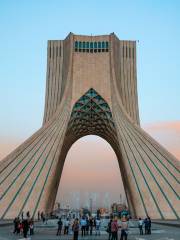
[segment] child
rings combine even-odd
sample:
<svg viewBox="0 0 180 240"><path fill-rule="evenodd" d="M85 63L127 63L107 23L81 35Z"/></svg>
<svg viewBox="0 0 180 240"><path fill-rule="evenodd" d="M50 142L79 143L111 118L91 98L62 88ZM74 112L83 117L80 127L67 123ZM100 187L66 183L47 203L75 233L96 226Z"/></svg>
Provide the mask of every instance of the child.
<svg viewBox="0 0 180 240"><path fill-rule="evenodd" d="M29 227L30 229L30 235L33 235L34 233L34 227L33 220L31 220L30 223Z"/></svg>

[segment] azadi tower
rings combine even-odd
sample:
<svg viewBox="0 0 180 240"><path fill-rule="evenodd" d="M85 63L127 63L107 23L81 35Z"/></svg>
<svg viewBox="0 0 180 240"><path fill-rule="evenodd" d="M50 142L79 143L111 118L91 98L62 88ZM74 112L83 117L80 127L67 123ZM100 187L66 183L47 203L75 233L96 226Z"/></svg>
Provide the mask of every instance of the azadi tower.
<svg viewBox="0 0 180 240"><path fill-rule="evenodd" d="M48 213L52 211L67 152L75 141L84 136L91 134L97 135L108 141L116 153L129 207L133 217L150 215L152 219L179 219L180 213L180 206L179 197L180 189L179 180L179 161L174 157L140 127L138 105L136 63L136 41L120 41L113 32L111 35L91 36L75 35L71 33L63 40L52 40L48 42L46 92L44 118L42 127L3 160L0 165L0 219L14 218L24 212L30 211L31 216L37 217L38 211Z"/></svg>

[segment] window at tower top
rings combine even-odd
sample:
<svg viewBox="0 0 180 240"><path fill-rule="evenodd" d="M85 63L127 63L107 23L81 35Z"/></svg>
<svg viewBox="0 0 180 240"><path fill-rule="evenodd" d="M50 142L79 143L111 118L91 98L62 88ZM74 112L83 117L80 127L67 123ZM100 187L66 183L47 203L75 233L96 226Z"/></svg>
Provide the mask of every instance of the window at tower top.
<svg viewBox="0 0 180 240"><path fill-rule="evenodd" d="M75 41L74 44L74 48L75 52L81 52L92 53L109 52L109 42L107 41L101 41L95 42L97 41L92 42L86 41L88 42L82 41L84 42L79 41Z"/></svg>

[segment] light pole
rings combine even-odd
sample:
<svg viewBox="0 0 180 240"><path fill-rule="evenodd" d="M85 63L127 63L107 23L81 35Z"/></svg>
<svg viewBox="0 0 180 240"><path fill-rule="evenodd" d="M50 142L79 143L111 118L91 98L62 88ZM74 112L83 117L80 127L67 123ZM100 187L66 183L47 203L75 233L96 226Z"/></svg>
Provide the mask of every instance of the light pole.
<svg viewBox="0 0 180 240"><path fill-rule="evenodd" d="M92 216L92 198L90 198L90 210Z"/></svg>

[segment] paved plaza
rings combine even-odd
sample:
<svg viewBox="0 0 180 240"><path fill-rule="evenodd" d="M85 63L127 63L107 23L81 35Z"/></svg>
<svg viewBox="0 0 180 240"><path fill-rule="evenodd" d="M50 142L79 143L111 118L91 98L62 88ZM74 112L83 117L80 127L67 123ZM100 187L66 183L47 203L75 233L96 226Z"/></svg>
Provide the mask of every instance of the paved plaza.
<svg viewBox="0 0 180 240"><path fill-rule="evenodd" d="M140 236L139 234L139 230L137 227L137 222L133 221L131 221L129 225L129 229L128 240L179 240L180 238L180 230L177 225L177 227L168 226L157 224L152 224L152 234L150 235L146 235ZM51 220L45 225L38 223L35 224L35 233L30 239L30 237L27 239L38 240L72 240L73 238L72 234L71 234L67 236L61 235L63 236L56 236L57 227L56 222ZM24 238L22 236L18 236L13 234L13 225L9 226L0 226L0 240L19 240ZM104 240L108 239L108 235L105 230L105 225L101 224L103 225L101 229L101 236L94 236L96 235L91 236L79 237L79 240ZM120 235L118 239L119 240L120 239Z"/></svg>

